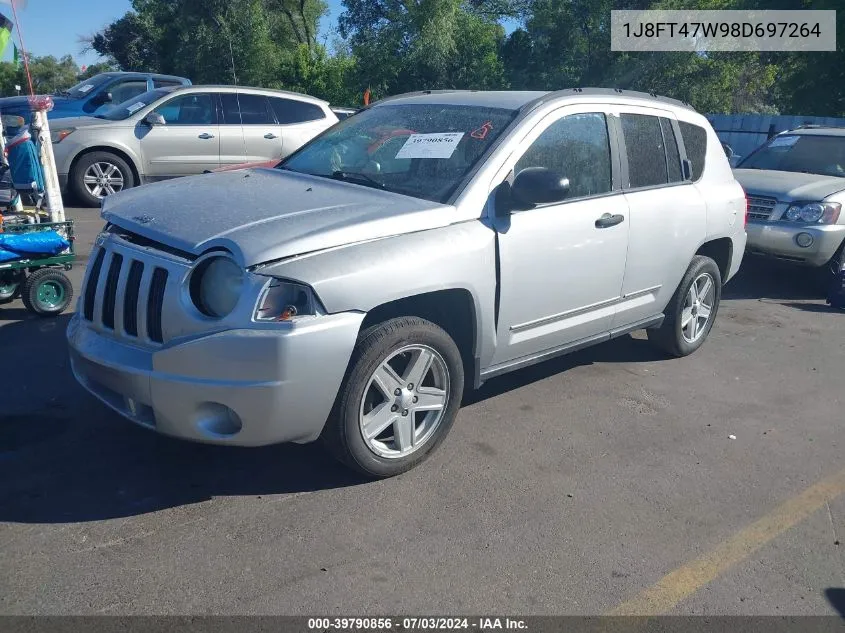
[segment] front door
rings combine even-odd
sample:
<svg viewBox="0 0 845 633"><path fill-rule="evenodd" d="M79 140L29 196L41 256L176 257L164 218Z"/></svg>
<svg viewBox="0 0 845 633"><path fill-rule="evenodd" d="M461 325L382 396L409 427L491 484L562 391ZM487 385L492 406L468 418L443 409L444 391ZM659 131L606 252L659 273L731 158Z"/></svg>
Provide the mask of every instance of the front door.
<svg viewBox="0 0 845 633"><path fill-rule="evenodd" d="M551 114L526 139L527 150L515 161L513 175L528 167L544 167L570 180L570 193L564 201L513 212L499 228L500 278L500 306L497 334L498 345L492 365L507 365L609 331L623 281L628 240L627 203L614 181L611 141L605 113L594 108L568 107ZM610 224L599 219L617 215L617 222Z"/></svg>
<svg viewBox="0 0 845 633"><path fill-rule="evenodd" d="M220 165L219 132L216 103L212 94L194 92L176 96L157 107L155 111L164 117L165 125L148 126L140 124L138 130L146 180L156 180L201 173L215 169Z"/></svg>

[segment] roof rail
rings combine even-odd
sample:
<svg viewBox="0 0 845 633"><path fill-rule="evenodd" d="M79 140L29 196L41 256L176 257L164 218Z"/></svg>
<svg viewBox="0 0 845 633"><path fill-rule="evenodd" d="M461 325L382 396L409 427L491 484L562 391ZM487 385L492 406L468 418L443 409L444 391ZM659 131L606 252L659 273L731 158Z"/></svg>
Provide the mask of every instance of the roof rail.
<svg viewBox="0 0 845 633"><path fill-rule="evenodd" d="M689 103L668 97L657 95L652 92L648 93L629 90L624 90L620 88L578 87L577 88L565 89L550 92L524 105L523 110L531 110L539 106L552 100L566 96L572 96L573 91L580 96L587 96L591 95L602 96L626 96L648 100L656 101L682 107L693 110L695 110Z"/></svg>
<svg viewBox="0 0 845 633"><path fill-rule="evenodd" d="M793 128L790 128L779 133L782 134L803 129L822 129L826 128L833 129L845 129L845 126L839 125L812 124L811 124L802 124Z"/></svg>
<svg viewBox="0 0 845 633"><path fill-rule="evenodd" d="M402 98L425 95L440 94L459 93L478 92L477 90L459 89L425 89L427 90L412 91L410 92L393 95L388 96L373 102L369 105L374 105L377 103L382 103Z"/></svg>

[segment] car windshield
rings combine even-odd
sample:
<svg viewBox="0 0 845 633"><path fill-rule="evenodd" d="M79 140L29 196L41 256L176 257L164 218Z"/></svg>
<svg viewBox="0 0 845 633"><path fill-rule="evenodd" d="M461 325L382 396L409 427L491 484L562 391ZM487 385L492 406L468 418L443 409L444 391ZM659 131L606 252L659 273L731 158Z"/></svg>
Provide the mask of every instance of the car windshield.
<svg viewBox="0 0 845 633"><path fill-rule="evenodd" d="M774 138L768 144L749 156L737 166L740 168L799 172L841 177L845 177L845 136L801 135L787 133Z"/></svg>
<svg viewBox="0 0 845 633"><path fill-rule="evenodd" d="M95 117L114 121L124 120L146 106L162 98L171 92L174 88L160 88L143 93L121 103L107 108Z"/></svg>
<svg viewBox="0 0 845 633"><path fill-rule="evenodd" d="M111 77L107 74L99 74L80 82L74 86L66 90L59 91L55 94L72 99L80 99L90 94L105 83Z"/></svg>
<svg viewBox="0 0 845 633"><path fill-rule="evenodd" d="M427 104L384 104L361 112L340 122L280 163L277 168L347 181L438 202L445 202L486 151L516 117L517 111L509 109L459 105Z"/></svg>

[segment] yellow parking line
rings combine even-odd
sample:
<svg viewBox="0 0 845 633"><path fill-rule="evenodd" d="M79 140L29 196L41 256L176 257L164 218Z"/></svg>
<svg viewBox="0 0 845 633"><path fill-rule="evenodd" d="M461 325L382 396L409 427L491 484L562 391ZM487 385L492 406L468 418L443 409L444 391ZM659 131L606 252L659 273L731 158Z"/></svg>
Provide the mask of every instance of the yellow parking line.
<svg viewBox="0 0 845 633"><path fill-rule="evenodd" d="M751 524L711 551L693 560L668 574L655 584L632 599L623 603L611 611L609 615L660 615L668 612L684 599L698 590L778 536L796 525L837 497L845 492L845 469L818 482L797 496L787 501L770 513Z"/></svg>

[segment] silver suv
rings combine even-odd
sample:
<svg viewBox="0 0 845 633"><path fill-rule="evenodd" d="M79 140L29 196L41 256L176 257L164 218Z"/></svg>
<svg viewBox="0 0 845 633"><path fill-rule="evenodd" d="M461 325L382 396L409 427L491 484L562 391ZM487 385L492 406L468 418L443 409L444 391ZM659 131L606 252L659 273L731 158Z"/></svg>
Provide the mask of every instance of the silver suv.
<svg viewBox="0 0 845 633"><path fill-rule="evenodd" d="M132 421L165 434L196 441L249 446L321 439L346 464L373 476L391 476L418 464L444 439L457 414L464 388L514 370L646 327L651 341L673 356L689 355L703 343L714 324L723 284L738 271L745 247L745 197L707 120L681 102L600 88L552 92L427 92L381 101L340 123L273 168L224 172L153 185L106 198L102 212L107 224L93 249L78 309L68 329L73 371L80 382L102 401Z"/></svg>
<svg viewBox="0 0 845 633"><path fill-rule="evenodd" d="M281 91L225 86L192 86L181 88L165 87L148 91L92 117L64 118L52 124L51 135L61 185L70 189L80 202L88 206L99 206L103 197L140 184L181 176L197 174L232 165L283 158L339 120L326 102L306 95Z"/></svg>
<svg viewBox="0 0 845 633"><path fill-rule="evenodd" d="M841 211L845 200L845 128L806 127L781 133L756 150L741 162L734 174L747 192L749 200L748 251L810 267L821 268L826 275L838 273L842 264L845 245L845 214Z"/></svg>

